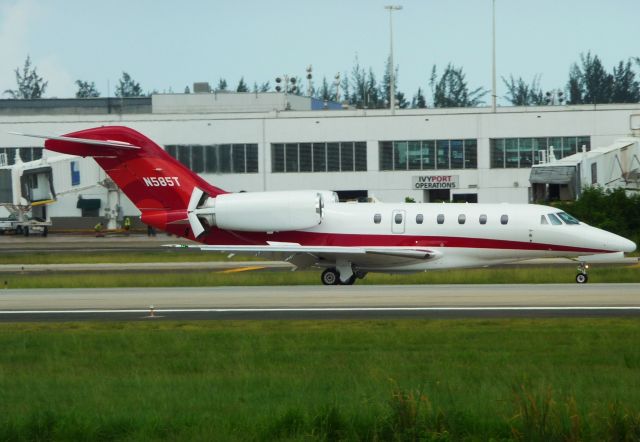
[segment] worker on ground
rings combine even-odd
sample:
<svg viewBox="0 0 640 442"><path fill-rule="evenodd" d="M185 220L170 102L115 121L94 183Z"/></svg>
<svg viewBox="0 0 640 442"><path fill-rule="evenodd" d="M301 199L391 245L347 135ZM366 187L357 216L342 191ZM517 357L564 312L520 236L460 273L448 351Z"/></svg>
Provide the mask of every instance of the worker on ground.
<svg viewBox="0 0 640 442"><path fill-rule="evenodd" d="M131 219L128 217L127 216L124 220L123 226L126 234L127 234L128 236L131 225Z"/></svg>
<svg viewBox="0 0 640 442"><path fill-rule="evenodd" d="M102 233L103 227L102 222L98 222L94 227L94 230L96 234L96 237L100 237L103 236Z"/></svg>

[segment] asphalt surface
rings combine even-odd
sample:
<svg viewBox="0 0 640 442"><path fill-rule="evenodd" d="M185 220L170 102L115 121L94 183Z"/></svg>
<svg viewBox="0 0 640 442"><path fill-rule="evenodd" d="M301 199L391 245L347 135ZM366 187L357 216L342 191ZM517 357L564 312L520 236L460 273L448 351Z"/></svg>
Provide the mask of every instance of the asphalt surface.
<svg viewBox="0 0 640 442"><path fill-rule="evenodd" d="M0 241L3 253L23 253L69 251L85 252L106 251L157 251L164 244L196 244L186 239L163 234L152 237L136 233L131 235L115 234L107 234L101 238L90 234L83 235L51 234L45 237L35 235L28 237L17 235L0 235Z"/></svg>
<svg viewBox="0 0 640 442"><path fill-rule="evenodd" d="M542 285L452 285L316 286L173 288L56 289L8 289L0 291L0 321L26 321L131 320L250 319L329 319L352 318L362 319L383 318L544 317L640 316L640 284L546 284Z"/></svg>

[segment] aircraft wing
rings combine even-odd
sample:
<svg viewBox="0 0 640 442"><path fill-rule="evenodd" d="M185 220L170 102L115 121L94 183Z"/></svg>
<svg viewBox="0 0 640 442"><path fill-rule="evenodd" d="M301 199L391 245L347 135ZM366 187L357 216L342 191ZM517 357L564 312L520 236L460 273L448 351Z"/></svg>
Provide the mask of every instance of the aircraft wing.
<svg viewBox="0 0 640 442"><path fill-rule="evenodd" d="M428 260L438 259L443 255L439 252L423 248L397 247L353 247L331 246L304 246L293 243L273 243L268 245L169 245L167 247L190 248L208 251L262 255L267 255L273 258L289 262L300 268L309 267L321 261L335 262L338 258L345 259L362 266L372 266L383 265L388 266L401 265L411 261Z"/></svg>

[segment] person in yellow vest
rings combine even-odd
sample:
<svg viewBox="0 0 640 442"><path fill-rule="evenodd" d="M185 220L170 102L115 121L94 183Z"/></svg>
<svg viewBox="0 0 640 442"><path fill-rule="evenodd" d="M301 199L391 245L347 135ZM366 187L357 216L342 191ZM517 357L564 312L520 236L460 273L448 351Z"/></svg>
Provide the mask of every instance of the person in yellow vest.
<svg viewBox="0 0 640 442"><path fill-rule="evenodd" d="M102 222L98 222L94 227L94 230L97 238L103 236L102 232L103 228Z"/></svg>
<svg viewBox="0 0 640 442"><path fill-rule="evenodd" d="M131 225L131 219L128 217L127 216L124 220L123 225L124 230L127 235L129 234L129 232Z"/></svg>

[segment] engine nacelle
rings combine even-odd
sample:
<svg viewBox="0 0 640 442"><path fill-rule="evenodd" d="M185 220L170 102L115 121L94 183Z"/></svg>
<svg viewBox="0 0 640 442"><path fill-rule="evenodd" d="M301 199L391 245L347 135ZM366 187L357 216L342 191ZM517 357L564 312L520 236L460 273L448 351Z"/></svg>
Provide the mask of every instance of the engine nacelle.
<svg viewBox="0 0 640 442"><path fill-rule="evenodd" d="M322 193L317 191L275 191L268 192L232 193L219 195L214 198L208 198L196 213L201 212L208 212L210 215L204 217L210 225L216 226L221 229L230 230L256 232L301 230L314 227L322 223L324 202Z"/></svg>

